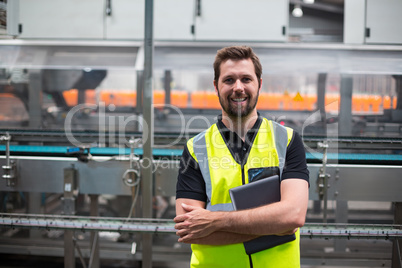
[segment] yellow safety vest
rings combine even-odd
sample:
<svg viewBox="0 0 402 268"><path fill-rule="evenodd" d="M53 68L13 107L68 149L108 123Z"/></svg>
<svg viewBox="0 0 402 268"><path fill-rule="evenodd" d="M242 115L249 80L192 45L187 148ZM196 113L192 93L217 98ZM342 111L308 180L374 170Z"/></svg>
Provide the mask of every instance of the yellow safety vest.
<svg viewBox="0 0 402 268"><path fill-rule="evenodd" d="M258 169L278 167L281 176L286 155L286 149L293 135L293 130L280 125L264 118L252 144L247 160L243 166L234 160L216 124L188 141L187 146L191 155L198 163L205 182L207 198L206 209L213 211L229 211L233 210L228 189L249 183L249 174ZM203 267L207 268L218 267L250 267L257 268L262 267L285 268L300 267L299 231L296 231L296 240L250 255L246 254L243 243L219 246L192 244L191 267Z"/></svg>

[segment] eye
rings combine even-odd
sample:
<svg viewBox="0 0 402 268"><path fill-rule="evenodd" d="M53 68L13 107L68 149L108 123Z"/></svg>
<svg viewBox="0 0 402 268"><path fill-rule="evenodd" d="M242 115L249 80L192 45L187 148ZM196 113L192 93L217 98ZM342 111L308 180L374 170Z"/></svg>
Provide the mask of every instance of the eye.
<svg viewBox="0 0 402 268"><path fill-rule="evenodd" d="M227 84L232 83L233 83L234 80L231 78L226 78L226 80L225 78L223 82L225 83L229 83Z"/></svg>
<svg viewBox="0 0 402 268"><path fill-rule="evenodd" d="M247 77L246 77L242 79L244 81L242 82L248 83L246 82L250 82L253 80L251 78Z"/></svg>

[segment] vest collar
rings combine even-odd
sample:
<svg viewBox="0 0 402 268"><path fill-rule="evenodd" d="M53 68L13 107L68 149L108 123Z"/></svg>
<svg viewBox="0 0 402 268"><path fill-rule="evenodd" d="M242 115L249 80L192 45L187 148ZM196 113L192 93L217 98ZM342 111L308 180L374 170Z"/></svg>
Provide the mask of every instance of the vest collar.
<svg viewBox="0 0 402 268"><path fill-rule="evenodd" d="M252 128L248 131L246 135L246 139L244 142L237 134L226 127L222 121L222 115L219 115L217 119L217 127L225 143L232 155L236 162L242 165L246 163L248 155L251 149L252 145L261 125L263 118L258 112L258 117L255 123Z"/></svg>

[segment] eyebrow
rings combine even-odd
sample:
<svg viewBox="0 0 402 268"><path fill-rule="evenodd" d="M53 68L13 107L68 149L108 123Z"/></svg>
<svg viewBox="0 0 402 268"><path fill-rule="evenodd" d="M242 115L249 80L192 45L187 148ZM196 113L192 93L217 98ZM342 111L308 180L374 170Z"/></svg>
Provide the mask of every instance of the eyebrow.
<svg viewBox="0 0 402 268"><path fill-rule="evenodd" d="M222 76L222 80L224 80L228 78L230 78L234 75L224 75L226 76Z"/></svg>
<svg viewBox="0 0 402 268"><path fill-rule="evenodd" d="M233 74L229 74L227 75L222 76L222 80L224 80L228 78L232 78L234 76L238 76ZM253 76L254 75L246 74L240 74L241 79L242 78L246 77L248 78L252 78Z"/></svg>

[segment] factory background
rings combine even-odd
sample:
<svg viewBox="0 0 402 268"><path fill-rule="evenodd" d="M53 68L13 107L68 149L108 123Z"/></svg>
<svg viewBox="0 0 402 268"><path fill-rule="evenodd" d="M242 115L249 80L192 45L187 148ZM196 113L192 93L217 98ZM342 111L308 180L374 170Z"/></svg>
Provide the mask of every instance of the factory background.
<svg viewBox="0 0 402 268"><path fill-rule="evenodd" d="M295 129L303 138L310 175L309 202L306 224L301 230L301 267L402 267L402 15L402 0L95 0L2 0L0 4L0 208L0 267L188 267L191 253L189 245L177 243L172 220L175 215L175 188L180 156L186 140L212 124L220 113L220 106L213 87L213 61L217 50L227 45L250 45L260 58L263 68L263 82L257 109L263 116Z"/></svg>

